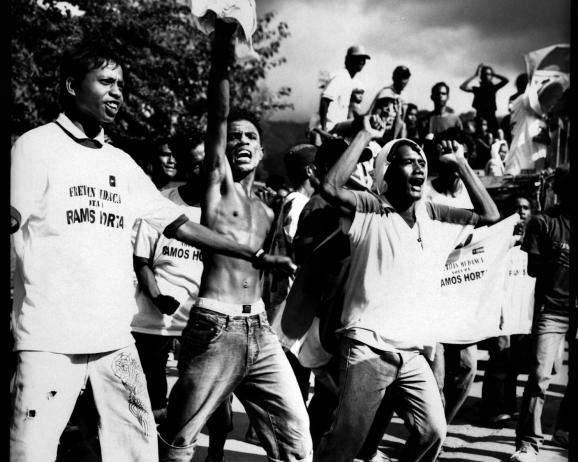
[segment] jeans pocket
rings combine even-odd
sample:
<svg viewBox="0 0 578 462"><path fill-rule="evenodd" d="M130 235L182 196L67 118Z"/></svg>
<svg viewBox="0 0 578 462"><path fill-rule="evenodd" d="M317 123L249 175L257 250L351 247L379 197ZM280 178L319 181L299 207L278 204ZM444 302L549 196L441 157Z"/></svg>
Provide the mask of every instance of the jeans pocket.
<svg viewBox="0 0 578 462"><path fill-rule="evenodd" d="M183 346L190 347L200 347L205 349L212 343L216 342L223 332L224 326L218 316L195 312L192 312L189 320L182 334L182 340Z"/></svg>

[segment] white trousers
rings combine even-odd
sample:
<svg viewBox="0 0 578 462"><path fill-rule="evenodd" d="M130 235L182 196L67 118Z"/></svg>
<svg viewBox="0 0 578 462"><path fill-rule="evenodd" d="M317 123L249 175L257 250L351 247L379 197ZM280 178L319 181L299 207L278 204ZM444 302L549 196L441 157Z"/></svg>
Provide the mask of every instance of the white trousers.
<svg viewBox="0 0 578 462"><path fill-rule="evenodd" d="M135 346L130 346L110 352L95 354L63 354L35 351L17 351L17 367L11 386L12 412L10 430L10 462L55 462L60 437L68 422L78 397L86 382L90 381L98 414L99 437L103 462L158 462L157 436L156 428L147 391L145 378Z"/></svg>

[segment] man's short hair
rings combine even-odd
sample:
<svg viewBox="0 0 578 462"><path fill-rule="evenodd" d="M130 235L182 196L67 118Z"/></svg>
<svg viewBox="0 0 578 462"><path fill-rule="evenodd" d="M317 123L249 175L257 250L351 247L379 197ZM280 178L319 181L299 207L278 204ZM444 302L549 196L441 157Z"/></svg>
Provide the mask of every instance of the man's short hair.
<svg viewBox="0 0 578 462"><path fill-rule="evenodd" d="M392 74L392 79L398 79L396 78L402 79L406 79L410 78L411 74L409 69L407 66L401 65L395 68Z"/></svg>
<svg viewBox="0 0 578 462"><path fill-rule="evenodd" d="M431 91L433 93L435 89L439 88L440 87L445 87L447 91L448 95L449 95L450 89L448 85L443 81L439 81L441 82L438 82L432 86Z"/></svg>
<svg viewBox="0 0 578 462"><path fill-rule="evenodd" d="M407 105L406 114L411 110L414 110L418 111L418 108L416 104L412 103L408 103Z"/></svg>
<svg viewBox="0 0 578 462"><path fill-rule="evenodd" d="M314 164L316 156L317 150L316 146L309 144L299 144L294 146L285 154L284 158L288 179L296 186L300 185L308 178L307 171L307 167Z"/></svg>
<svg viewBox="0 0 578 462"><path fill-rule="evenodd" d="M64 108L70 103L72 96L67 92L66 85L67 78L72 78L75 84L79 84L90 71L112 64L120 65L120 60L117 54L107 47L90 43L80 43L64 52L61 60L59 81L60 87L60 101Z"/></svg>
<svg viewBox="0 0 578 462"><path fill-rule="evenodd" d="M241 109L231 111L228 117L227 122L229 124L238 121L244 120L249 122L254 125L258 132L260 137L262 137L262 129L259 117L253 112L247 110Z"/></svg>

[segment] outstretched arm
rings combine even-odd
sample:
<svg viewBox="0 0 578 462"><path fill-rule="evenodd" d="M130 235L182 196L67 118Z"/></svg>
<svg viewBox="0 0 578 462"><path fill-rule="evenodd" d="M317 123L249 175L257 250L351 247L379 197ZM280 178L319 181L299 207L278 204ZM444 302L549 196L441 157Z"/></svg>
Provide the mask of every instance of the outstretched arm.
<svg viewBox="0 0 578 462"><path fill-rule="evenodd" d="M207 131L205 142L204 172L206 176L206 194L209 199L212 195L221 193L221 184L228 178L232 177L226 155L227 133L227 120L229 113L230 96L229 91L229 67L234 61L234 48L233 35L236 29L236 24L226 23L221 20L215 20L215 33L212 45L211 56L211 68L209 76L208 95Z"/></svg>
<svg viewBox="0 0 578 462"><path fill-rule="evenodd" d="M464 150L463 146L455 141L444 140L438 146L438 151L440 151L440 162L452 165L458 172L466 188L474 207L474 211L479 215L478 225L487 225L499 221L500 215L496 205L483 185L478 177L469 165L464 155Z"/></svg>
<svg viewBox="0 0 578 462"><path fill-rule="evenodd" d="M354 195L350 190L343 188L354 171L358 161L364 149L372 138L380 136L383 126L383 122L378 116L365 116L363 119L363 127L357 134L345 151L339 158L327 174L321 188L321 194L328 202L336 207L346 216L350 216L354 213L356 205L356 200Z"/></svg>
<svg viewBox="0 0 578 462"><path fill-rule="evenodd" d="M255 249L236 242L202 225L201 225L188 220L177 227L170 230L168 237L174 238L189 245L204 249L208 249L225 255L243 259L251 262L258 268L272 268L288 274L292 274L297 269L289 257L278 255L272 255L266 254L260 249ZM168 228L172 228L170 224Z"/></svg>
<svg viewBox="0 0 578 462"><path fill-rule="evenodd" d="M464 91L467 92L472 92L471 83L476 77L479 77L483 65L484 64L480 63L477 68L475 73L461 84L459 88Z"/></svg>

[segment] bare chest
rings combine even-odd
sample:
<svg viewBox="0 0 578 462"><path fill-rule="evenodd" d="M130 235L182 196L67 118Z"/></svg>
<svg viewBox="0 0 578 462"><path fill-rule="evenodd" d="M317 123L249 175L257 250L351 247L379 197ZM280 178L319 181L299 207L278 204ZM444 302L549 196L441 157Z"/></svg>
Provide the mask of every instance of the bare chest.
<svg viewBox="0 0 578 462"><path fill-rule="evenodd" d="M222 200L213 208L207 210L206 215L208 226L217 232L227 235L239 243L261 245L268 233L271 221L263 206L258 199L233 197Z"/></svg>

